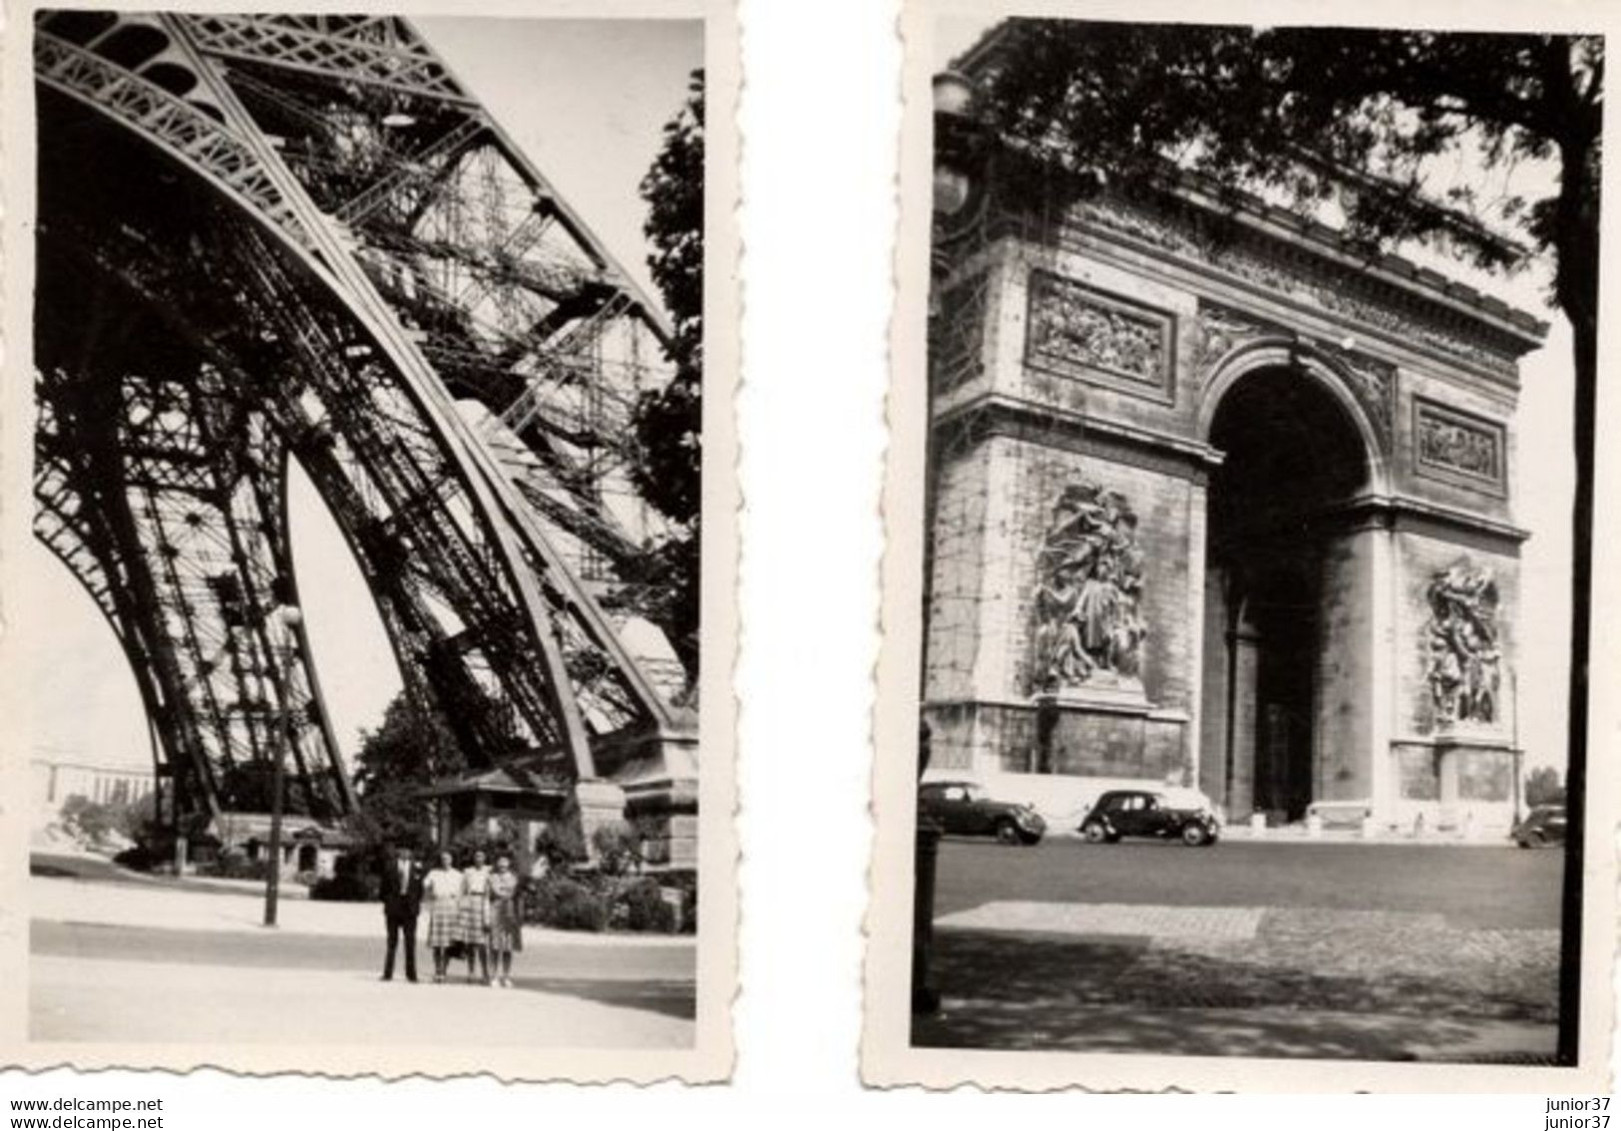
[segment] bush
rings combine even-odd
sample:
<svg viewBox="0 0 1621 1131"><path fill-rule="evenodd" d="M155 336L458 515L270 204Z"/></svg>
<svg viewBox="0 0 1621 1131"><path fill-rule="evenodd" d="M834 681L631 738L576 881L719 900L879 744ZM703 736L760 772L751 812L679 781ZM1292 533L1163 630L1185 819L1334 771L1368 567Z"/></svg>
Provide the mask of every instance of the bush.
<svg viewBox="0 0 1621 1131"><path fill-rule="evenodd" d="M614 929L636 932L674 933L676 918L676 910L665 901L660 885L653 878L640 878L618 885L614 892L608 924Z"/></svg>
<svg viewBox="0 0 1621 1131"><path fill-rule="evenodd" d="M123 842L138 841L147 821L146 814L151 806L146 797L133 802L95 802L79 794L71 794L62 803L59 815L63 828L87 847L103 847Z"/></svg>
<svg viewBox="0 0 1621 1131"><path fill-rule="evenodd" d="M310 887L309 898L313 900L340 902L371 902L379 897L374 885L367 877L353 874L345 874L318 879Z"/></svg>
<svg viewBox="0 0 1621 1131"><path fill-rule="evenodd" d="M681 894L680 932L684 934L695 934L697 929L698 910L697 875L693 870L663 872L657 879L663 888L677 889Z"/></svg>
<svg viewBox="0 0 1621 1131"><path fill-rule="evenodd" d="M668 866L671 857L670 826L668 820L648 817L636 818L634 825L640 844L641 859L644 864L655 866Z"/></svg>
<svg viewBox="0 0 1621 1131"><path fill-rule="evenodd" d="M608 926L610 919L610 901L599 887L576 878L564 876L547 876L536 884L527 905L527 920L538 924L564 930L602 931Z"/></svg>
<svg viewBox="0 0 1621 1131"><path fill-rule="evenodd" d="M619 876L638 870L642 862L641 845L641 836L637 828L628 822L618 820L608 822L594 830L591 840L597 856L598 868L605 875Z"/></svg>
<svg viewBox="0 0 1621 1131"><path fill-rule="evenodd" d="M562 817L549 823L538 833L534 847L535 856L545 860L553 872L586 860L587 854L583 836L576 821Z"/></svg>
<svg viewBox="0 0 1621 1131"><path fill-rule="evenodd" d="M476 850L484 850L487 863L493 866L497 857L503 855L514 857L519 838L517 826L510 818L500 818L493 835L483 827L469 827L462 830L445 847L451 851L460 868L469 865Z"/></svg>
<svg viewBox="0 0 1621 1131"><path fill-rule="evenodd" d="M535 883L525 904L525 921L562 930L676 933L677 911L665 897L665 888L674 888L681 893L680 925L683 934L696 931L695 877L690 873L675 873L662 877L616 877L588 870L570 875L551 874Z"/></svg>
<svg viewBox="0 0 1621 1131"><path fill-rule="evenodd" d="M267 878L269 868L267 859L251 860L235 853L223 855L210 863L200 863L197 868L197 875L205 877L261 881Z"/></svg>
<svg viewBox="0 0 1621 1131"><path fill-rule="evenodd" d="M151 872L165 865L172 865L173 857L172 849L166 853L160 851L155 845L137 844L113 856L113 862L127 869L144 872Z"/></svg>

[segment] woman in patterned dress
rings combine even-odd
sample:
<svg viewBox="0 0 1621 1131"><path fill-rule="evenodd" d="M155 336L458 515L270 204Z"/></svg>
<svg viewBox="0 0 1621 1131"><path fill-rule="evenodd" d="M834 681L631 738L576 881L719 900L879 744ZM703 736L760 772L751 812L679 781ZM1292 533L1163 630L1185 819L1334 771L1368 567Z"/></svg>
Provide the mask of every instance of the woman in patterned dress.
<svg viewBox="0 0 1621 1131"><path fill-rule="evenodd" d="M490 873L484 850L475 848L470 866L462 874L463 883L459 914L455 936L466 949L468 983L474 983L475 958L482 967L483 984L491 985L489 954L490 912Z"/></svg>
<svg viewBox="0 0 1621 1131"><path fill-rule="evenodd" d="M510 856L503 854L497 857L495 869L489 880L490 902L490 924L489 947L497 973L497 983L503 987L511 987L510 973L513 952L522 950L521 917L518 903L519 877L512 869Z"/></svg>
<svg viewBox="0 0 1621 1131"><path fill-rule="evenodd" d="M424 877L424 900L428 914L428 944L433 953L435 972L434 981L439 984L446 980L448 963L448 949L456 937L463 883L462 875L453 867L453 859L450 851L441 851L438 856L438 865Z"/></svg>

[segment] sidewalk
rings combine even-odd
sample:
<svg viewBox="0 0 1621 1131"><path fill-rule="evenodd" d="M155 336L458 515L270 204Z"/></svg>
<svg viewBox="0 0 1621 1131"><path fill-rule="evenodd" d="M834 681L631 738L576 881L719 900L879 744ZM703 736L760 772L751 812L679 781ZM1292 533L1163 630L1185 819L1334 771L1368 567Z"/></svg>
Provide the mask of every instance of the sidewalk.
<svg viewBox="0 0 1621 1131"><path fill-rule="evenodd" d="M431 1045L441 1047L679 1047L691 1044L696 1029L690 1018L646 1003L619 1004L592 985L557 992L540 979L519 977L511 990L461 984L379 983L374 972L256 969L247 977L237 968L34 955L31 960L30 1037L33 1041L216 1044Z"/></svg>
<svg viewBox="0 0 1621 1131"><path fill-rule="evenodd" d="M940 1014L915 1020L914 1043L936 1047L1077 1050L1226 1055L1521 1062L1552 1056L1557 1031L1558 930L1458 926L1436 913L1315 908L1216 907L999 901L938 917L931 977L944 1002Z"/></svg>
<svg viewBox="0 0 1621 1131"><path fill-rule="evenodd" d="M1366 833L1357 828L1325 827L1313 834L1304 823L1267 827L1258 831L1242 823L1221 825L1218 843L1224 841L1295 846L1316 844L1420 845L1428 847L1472 847L1501 848L1515 843L1505 834L1481 834L1467 837L1454 830L1432 830L1416 836L1411 830L1388 830ZM1082 840L1078 818L1073 822L1049 821L1047 837L1066 840Z"/></svg>
<svg viewBox="0 0 1621 1131"><path fill-rule="evenodd" d="M1557 1034L1553 1025L1500 1021L1473 1022L1398 1014L1328 1012L1280 1007L1237 1009L1183 1007L1136 1011L1115 1006L1067 1008L1061 1025L1048 1025L1041 1011L988 1010L974 1000L946 998L940 1014L913 1018L912 1043L923 1047L1238 1057L1343 1059L1552 1065Z"/></svg>
<svg viewBox="0 0 1621 1131"><path fill-rule="evenodd" d="M28 883L30 1035L36 1041L190 1044L401 1045L604 1048L682 1047L695 1039L696 947L692 937L585 934L526 927L523 952L513 957L513 988L406 981L402 958L392 983L378 981L385 943L380 905L293 901L280 904L277 929L263 927L263 897L105 880L34 877ZM431 975L429 955L418 940L418 973Z"/></svg>

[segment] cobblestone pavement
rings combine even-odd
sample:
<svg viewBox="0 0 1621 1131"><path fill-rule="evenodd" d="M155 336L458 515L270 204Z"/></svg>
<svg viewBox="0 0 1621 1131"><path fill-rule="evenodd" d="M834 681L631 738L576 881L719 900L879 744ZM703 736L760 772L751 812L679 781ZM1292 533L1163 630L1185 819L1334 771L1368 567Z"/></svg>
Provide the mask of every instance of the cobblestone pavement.
<svg viewBox="0 0 1621 1131"><path fill-rule="evenodd" d="M1445 916L1421 912L1137 905L1131 908L1013 901L942 916L937 930L934 979L945 1000L940 1016L919 1020L913 1035L917 1044L960 1047L1081 1048L1212 1054L1350 1056L1390 1059L1535 1055L1551 1044L1557 1004L1558 934L1557 930L1455 926ZM1474 1047L1490 1033L1487 1051Z"/></svg>
<svg viewBox="0 0 1621 1131"><path fill-rule="evenodd" d="M1021 901L996 901L937 918L936 929L971 929L1054 933L1080 935L1133 936L1166 939L1206 939L1226 942L1254 939L1265 908L1164 906L1123 904L1082 904Z"/></svg>

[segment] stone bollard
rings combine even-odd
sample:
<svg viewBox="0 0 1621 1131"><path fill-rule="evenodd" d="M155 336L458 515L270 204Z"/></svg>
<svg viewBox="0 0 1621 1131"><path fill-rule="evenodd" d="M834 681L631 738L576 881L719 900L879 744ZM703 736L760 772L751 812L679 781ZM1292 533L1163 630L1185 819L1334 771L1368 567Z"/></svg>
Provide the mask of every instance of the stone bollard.
<svg viewBox="0 0 1621 1131"><path fill-rule="evenodd" d="M1249 828L1252 836L1257 839L1263 839L1267 833L1267 821L1264 813L1256 812L1249 817Z"/></svg>
<svg viewBox="0 0 1621 1131"><path fill-rule="evenodd" d="M1313 838L1319 838L1322 833L1323 824L1321 815L1316 812L1309 812L1306 819L1306 828L1308 837Z"/></svg>

